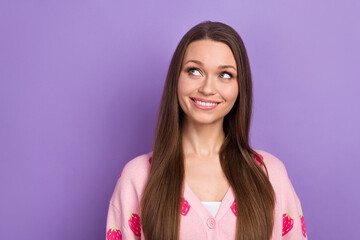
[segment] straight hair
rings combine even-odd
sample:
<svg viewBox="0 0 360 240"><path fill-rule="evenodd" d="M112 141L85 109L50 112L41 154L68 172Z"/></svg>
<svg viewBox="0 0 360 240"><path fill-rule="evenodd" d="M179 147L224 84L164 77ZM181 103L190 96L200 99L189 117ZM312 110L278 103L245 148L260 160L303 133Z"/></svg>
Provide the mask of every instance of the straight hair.
<svg viewBox="0 0 360 240"><path fill-rule="evenodd" d="M175 240L179 239L180 216L182 189L184 178L184 157L181 134L184 114L178 102L178 82L186 49L191 42L207 39L227 44L233 53L237 67L237 77L239 94L232 109L224 118L223 127L225 139L220 149L219 156L222 169L234 192L237 212L236 217L236 240L266 240L271 238L274 222L275 193L268 178L268 171L261 157L249 146L249 134L252 109L252 80L248 57L243 41L236 31L228 25L218 22L205 21L191 28L180 41L172 57L168 71L160 105L155 135L150 173L143 194L140 205L141 223L144 235L147 240ZM254 158L259 159L261 166L256 162Z"/></svg>

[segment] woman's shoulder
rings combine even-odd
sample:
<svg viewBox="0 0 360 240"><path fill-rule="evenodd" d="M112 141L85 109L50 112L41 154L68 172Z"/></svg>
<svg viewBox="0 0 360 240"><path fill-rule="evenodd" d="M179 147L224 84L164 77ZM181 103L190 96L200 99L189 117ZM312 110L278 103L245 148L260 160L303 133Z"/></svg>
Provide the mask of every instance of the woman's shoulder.
<svg viewBox="0 0 360 240"><path fill-rule="evenodd" d="M264 163L270 165L270 167L280 168L284 167L284 165L282 161L274 155L268 152L263 150L255 149L255 151L261 156L259 157L263 157L263 159Z"/></svg>
<svg viewBox="0 0 360 240"><path fill-rule="evenodd" d="M122 169L118 178L116 186L115 191L118 191L126 189L130 190L134 190L139 194L145 185L149 175L152 152L140 155L128 161Z"/></svg>
<svg viewBox="0 0 360 240"><path fill-rule="evenodd" d="M149 174L152 155L152 152L148 152L148 153L140 155L128 161L123 168L119 176L119 179L123 178L131 181L135 181L142 178L147 178L148 174Z"/></svg>
<svg viewBox="0 0 360 240"><path fill-rule="evenodd" d="M278 158L274 155L266 151L262 150L255 150L262 158L263 161L268 171L269 177L271 179L278 179L286 177L288 178L288 176L287 171L283 162Z"/></svg>
<svg viewBox="0 0 360 240"><path fill-rule="evenodd" d="M143 154L136 157L127 162L121 171L118 177L115 188L112 195L110 202L117 207L121 206L121 202L130 200L131 199L138 199L142 192L146 184L147 179L150 171L150 164L151 160L152 152Z"/></svg>

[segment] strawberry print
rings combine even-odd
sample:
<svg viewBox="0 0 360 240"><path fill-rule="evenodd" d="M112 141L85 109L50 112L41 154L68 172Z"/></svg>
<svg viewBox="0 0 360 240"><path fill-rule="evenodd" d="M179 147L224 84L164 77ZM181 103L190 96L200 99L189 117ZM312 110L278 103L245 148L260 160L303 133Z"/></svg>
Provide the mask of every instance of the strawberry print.
<svg viewBox="0 0 360 240"><path fill-rule="evenodd" d="M236 204L236 200L234 200L234 201L231 206L232 207L230 207L235 216L237 216Z"/></svg>
<svg viewBox="0 0 360 240"><path fill-rule="evenodd" d="M181 215L185 216L187 215L189 211L191 206L189 205L188 201L183 198L181 200Z"/></svg>
<svg viewBox="0 0 360 240"><path fill-rule="evenodd" d="M152 158L151 156L149 159L149 163L151 164Z"/></svg>
<svg viewBox="0 0 360 240"><path fill-rule="evenodd" d="M120 230L119 230L115 227L115 223L114 222L114 227L110 228L107 232L107 240L122 240L122 235Z"/></svg>
<svg viewBox="0 0 360 240"><path fill-rule="evenodd" d="M287 213L283 214L283 223L282 236L286 235L293 227L294 223L294 221L291 217L290 213Z"/></svg>
<svg viewBox="0 0 360 240"><path fill-rule="evenodd" d="M307 233L306 235L306 229L303 215L300 215L302 229L302 233L305 238L306 238Z"/></svg>
<svg viewBox="0 0 360 240"><path fill-rule="evenodd" d="M254 155L253 157L257 162L261 167L261 161ZM263 156L259 154L258 155L260 156L261 160L263 160Z"/></svg>
<svg viewBox="0 0 360 240"><path fill-rule="evenodd" d="M304 218L303 213L300 205L300 214L299 216L301 221L302 233L305 238L306 238L307 235L306 230Z"/></svg>
<svg viewBox="0 0 360 240"><path fill-rule="evenodd" d="M138 214L134 213L132 213L128 221L129 226L132 231L133 231L134 235L140 237L141 235L141 229L140 218Z"/></svg>

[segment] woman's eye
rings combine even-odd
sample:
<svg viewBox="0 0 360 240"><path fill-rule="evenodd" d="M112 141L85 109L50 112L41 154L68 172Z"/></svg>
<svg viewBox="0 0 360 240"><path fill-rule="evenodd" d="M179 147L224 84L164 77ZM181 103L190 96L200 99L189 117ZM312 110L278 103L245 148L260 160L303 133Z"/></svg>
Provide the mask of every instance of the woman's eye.
<svg viewBox="0 0 360 240"><path fill-rule="evenodd" d="M188 72L192 75L198 76L201 75L198 69L194 68L190 68L189 70L188 68Z"/></svg>
<svg viewBox="0 0 360 240"><path fill-rule="evenodd" d="M231 74L226 72L223 72L219 75L223 78L228 79L232 78L232 75Z"/></svg>

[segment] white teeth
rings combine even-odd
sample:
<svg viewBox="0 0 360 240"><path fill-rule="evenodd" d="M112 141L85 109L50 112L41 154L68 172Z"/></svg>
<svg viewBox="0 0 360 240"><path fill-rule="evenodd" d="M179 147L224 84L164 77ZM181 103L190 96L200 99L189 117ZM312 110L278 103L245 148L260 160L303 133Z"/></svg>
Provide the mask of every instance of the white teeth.
<svg viewBox="0 0 360 240"><path fill-rule="evenodd" d="M203 106L214 106L218 104L216 103L211 103L207 102L206 104L206 102L202 102L197 100L195 100L196 103Z"/></svg>

